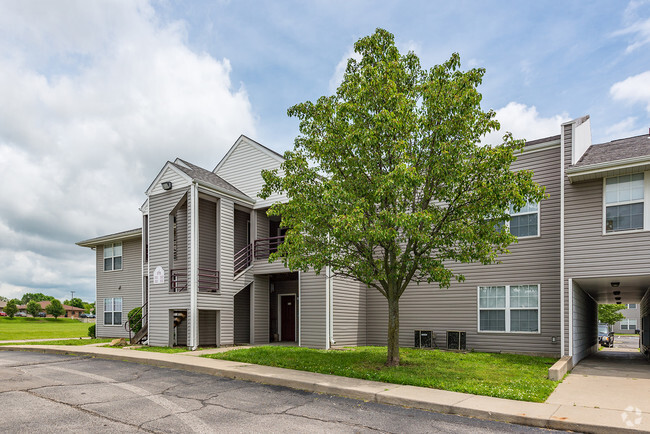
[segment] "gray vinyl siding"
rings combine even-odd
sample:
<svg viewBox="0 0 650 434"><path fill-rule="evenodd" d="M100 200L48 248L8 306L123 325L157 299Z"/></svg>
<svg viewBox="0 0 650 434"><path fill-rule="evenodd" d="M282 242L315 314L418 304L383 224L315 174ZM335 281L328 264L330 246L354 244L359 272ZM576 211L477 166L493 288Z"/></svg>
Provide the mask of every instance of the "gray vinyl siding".
<svg viewBox="0 0 650 434"><path fill-rule="evenodd" d="M324 274L317 275L311 272L303 272L299 274L300 284L300 319L299 323L300 339L301 346L316 348L326 348L327 343L326 316L326 284Z"/></svg>
<svg viewBox="0 0 650 434"><path fill-rule="evenodd" d="M535 181L545 187L549 197L540 204L540 237L523 239L509 247L511 253L500 257L502 263L486 266L478 264L450 264L454 272L463 274L466 279L463 283L453 282L449 289L442 289L435 283L410 284L400 300L400 346L413 346L413 330L432 330L436 335L436 345L446 348L446 330L467 331L467 349L492 352L536 353L559 355L560 349L559 338L557 343L552 343L552 336L560 337L560 246L559 242L560 220L560 147L522 154L512 166L512 170L527 169L533 170ZM478 332L478 287L493 285L514 285L519 284L540 284L540 319L541 329L539 333L500 333ZM387 301L377 290L370 288L367 293L367 344L372 345L385 345L387 338Z"/></svg>
<svg viewBox="0 0 650 434"><path fill-rule="evenodd" d="M332 279L333 285L333 338L336 346L347 345L366 345L366 286L350 278L336 277Z"/></svg>
<svg viewBox="0 0 650 434"><path fill-rule="evenodd" d="M645 335L650 334L650 328L644 328L644 318L650 317L650 290L646 290L645 294L642 299L640 305L640 323L641 335L640 350L643 355L650 360L650 346L644 345L644 341L650 342L650 339L645 339ZM646 321L646 325L650 326L650 318Z"/></svg>
<svg viewBox="0 0 650 434"><path fill-rule="evenodd" d="M261 344L269 342L269 294L269 278L265 275L255 275L252 288L253 292L251 299L252 303L253 328L252 335L252 343Z"/></svg>
<svg viewBox="0 0 650 434"><path fill-rule="evenodd" d="M189 211L188 204L186 203L181 206L176 212L176 226L177 248L177 253L175 258L173 261L173 269L188 269L189 245Z"/></svg>
<svg viewBox="0 0 650 434"><path fill-rule="evenodd" d="M189 308L189 292L173 293L169 292L170 266L170 237L169 218L170 214L189 189L176 189L149 197L149 235L150 239L149 254L149 286L150 290L149 305L149 344L155 346L169 346L170 334L169 311L173 309L183 310ZM161 266L165 273L164 284L154 284L153 273L157 266ZM188 268L186 263L184 268Z"/></svg>
<svg viewBox="0 0 650 434"><path fill-rule="evenodd" d="M141 275L142 265L142 239L135 239L122 241L122 270L104 271L103 251L103 245L96 246L96 337L128 337L128 333L124 327L128 313L131 309L142 306L142 279ZM118 326L104 326L104 298L117 298L122 297L122 324Z"/></svg>
<svg viewBox="0 0 650 434"><path fill-rule="evenodd" d="M619 312L627 319L631 319L636 320L636 329L640 329L641 327L640 307L637 302L636 308L632 309L624 309ZM623 330L621 327L621 322L616 322L612 330L616 333L630 334L634 334L635 330L626 330L628 329Z"/></svg>
<svg viewBox="0 0 650 434"><path fill-rule="evenodd" d="M266 210L255 210L257 223L255 239L269 238L269 220L266 214Z"/></svg>
<svg viewBox="0 0 650 434"><path fill-rule="evenodd" d="M218 312L211 310L199 310L199 346L215 346L217 343L217 332L218 326L217 324Z"/></svg>
<svg viewBox="0 0 650 434"><path fill-rule="evenodd" d="M257 145L242 137L234 150L221 165L215 173L247 195L257 201L255 207L267 207L273 203L285 197L275 194L264 200L259 199L258 194L261 190L264 184L261 172L262 169L279 169L281 164L279 160L271 156Z"/></svg>
<svg viewBox="0 0 650 434"><path fill-rule="evenodd" d="M212 270L218 269L217 264L217 208L216 203L205 199L199 199L199 215L198 248L199 254L197 267Z"/></svg>
<svg viewBox="0 0 650 434"><path fill-rule="evenodd" d="M182 189L189 186L190 182L188 181L187 177L182 175L177 171L169 167L164 170L163 174L159 182L154 185L149 195L154 195L159 194L166 193L166 191L162 189L161 182L168 181L172 182L173 189L177 190Z"/></svg>
<svg viewBox="0 0 650 434"><path fill-rule="evenodd" d="M249 343L250 339L250 306L251 296L250 285L249 285L234 296L234 343L237 344Z"/></svg>
<svg viewBox="0 0 650 434"><path fill-rule="evenodd" d="M585 292L577 285L577 284L573 283L573 301L572 305L573 311L573 334L572 338L573 352L573 361L574 365L587 356L597 351L598 337L597 330L598 318L597 303Z"/></svg>
<svg viewBox="0 0 650 434"><path fill-rule="evenodd" d="M248 225L247 223L250 219L250 214L239 210L235 210L234 217L234 253L236 253L248 245Z"/></svg>
<svg viewBox="0 0 650 434"><path fill-rule="evenodd" d="M234 295L247 285L242 279L233 280L234 266L234 233L232 224L234 217L234 202L227 198L220 198L218 206L218 219L217 223L219 230L218 236L220 291L216 293L198 293L198 309L219 310L220 325L219 330L221 335L219 339L220 345L232 345L234 341Z"/></svg>

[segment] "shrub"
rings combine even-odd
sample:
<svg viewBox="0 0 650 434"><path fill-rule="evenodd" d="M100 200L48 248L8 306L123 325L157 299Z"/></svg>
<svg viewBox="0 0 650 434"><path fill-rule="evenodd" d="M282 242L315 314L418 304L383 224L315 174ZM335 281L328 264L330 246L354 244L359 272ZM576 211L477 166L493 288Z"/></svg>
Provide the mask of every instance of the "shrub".
<svg viewBox="0 0 650 434"><path fill-rule="evenodd" d="M35 317L41 312L41 308L40 304L33 300L31 300L27 303L26 307L27 313L28 313L33 316L31 317Z"/></svg>
<svg viewBox="0 0 650 434"><path fill-rule="evenodd" d="M141 323L142 313L142 307L136 307L129 312L128 315L129 326L133 333L138 333L142 327L142 321Z"/></svg>
<svg viewBox="0 0 650 434"><path fill-rule="evenodd" d="M96 326L97 325L93 324L89 327L88 332L88 336L92 338L95 338L96 336Z"/></svg>

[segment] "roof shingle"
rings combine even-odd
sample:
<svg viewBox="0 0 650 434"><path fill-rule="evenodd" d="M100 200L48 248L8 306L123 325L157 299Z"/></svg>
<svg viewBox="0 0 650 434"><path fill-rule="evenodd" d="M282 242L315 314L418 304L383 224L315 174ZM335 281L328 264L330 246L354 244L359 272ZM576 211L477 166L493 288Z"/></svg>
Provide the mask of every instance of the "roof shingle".
<svg viewBox="0 0 650 434"><path fill-rule="evenodd" d="M174 163L171 163L177 168L185 173L192 178L198 180L205 182L220 188L237 194L245 197L249 197L247 195L214 173L179 158L177 160L183 163L183 165Z"/></svg>
<svg viewBox="0 0 650 434"><path fill-rule="evenodd" d="M644 135L615 140L605 143L590 146L581 158L573 167L580 167L626 159L645 156L650 156L650 136Z"/></svg>

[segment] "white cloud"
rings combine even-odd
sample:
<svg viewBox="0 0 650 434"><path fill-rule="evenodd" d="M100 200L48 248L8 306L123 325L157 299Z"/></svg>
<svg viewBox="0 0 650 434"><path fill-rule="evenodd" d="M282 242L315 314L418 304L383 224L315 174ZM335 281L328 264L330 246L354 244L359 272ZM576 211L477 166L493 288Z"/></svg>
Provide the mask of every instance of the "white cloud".
<svg viewBox="0 0 650 434"><path fill-rule="evenodd" d="M542 117L537 110L535 106L527 106L523 104L515 102L510 102L505 107L496 110L496 118L500 123L501 127L500 131L490 133L483 138L482 143L491 144L497 144L502 142L503 135L507 132L511 132L516 139L525 139L529 141L559 134L561 124L569 120L568 113L559 114L548 117Z"/></svg>
<svg viewBox="0 0 650 434"><path fill-rule="evenodd" d="M640 128L636 126L638 118L633 116L626 118L619 122L609 127L605 130L605 140L611 140L618 139L626 137L630 137L643 134L645 132L645 128Z"/></svg>
<svg viewBox="0 0 650 434"><path fill-rule="evenodd" d="M627 47L625 52L629 54L650 43L650 18L647 18L650 7L650 2L646 0L639 1L631 1L626 8L623 15L623 19L626 25L623 29L613 33L614 36L631 35L631 39Z"/></svg>
<svg viewBox="0 0 650 434"><path fill-rule="evenodd" d="M343 78L347 67L348 60L352 58L358 61L361 60L361 56L357 53L356 53L352 47L341 59L337 64L334 72L329 81L329 93L333 95L336 91L339 85L343 82Z"/></svg>
<svg viewBox="0 0 650 434"><path fill-rule="evenodd" d="M146 1L128 2L3 2L0 6L0 93L3 97L0 111L0 295L14 294L17 288L54 288L59 292L77 288L86 300L93 298L93 261L89 251L73 245L74 241L139 226L140 222L138 207L144 200L144 191L165 162L179 156L211 169L240 133L255 134L255 120L246 91L240 86L234 88L230 80L231 65L227 59L217 60L206 54L193 52L187 45L183 22L163 23Z"/></svg>
<svg viewBox="0 0 650 434"><path fill-rule="evenodd" d="M614 100L623 101L627 103L639 103L646 104L646 110L650 113L650 70L637 75L629 77L622 81L615 83L610 89L610 94Z"/></svg>

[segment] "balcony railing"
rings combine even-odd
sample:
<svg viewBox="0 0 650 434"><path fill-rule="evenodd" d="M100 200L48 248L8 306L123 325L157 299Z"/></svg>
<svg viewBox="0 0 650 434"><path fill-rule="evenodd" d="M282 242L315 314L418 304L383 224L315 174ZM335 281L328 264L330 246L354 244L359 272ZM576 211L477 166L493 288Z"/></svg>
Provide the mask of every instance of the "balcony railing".
<svg viewBox="0 0 650 434"><path fill-rule="evenodd" d="M249 244L234 255L234 274L236 275L240 273L250 266L252 262L252 244Z"/></svg>
<svg viewBox="0 0 650 434"><path fill-rule="evenodd" d="M259 239L255 240L254 245L254 259L267 259L271 254L276 252L279 245L283 243L285 236L278 236L274 237Z"/></svg>
<svg viewBox="0 0 650 434"><path fill-rule="evenodd" d="M197 280L199 292L219 292L219 271L205 268L198 268L198 278ZM182 292L187 291L188 278L187 269L171 269L170 292Z"/></svg>

